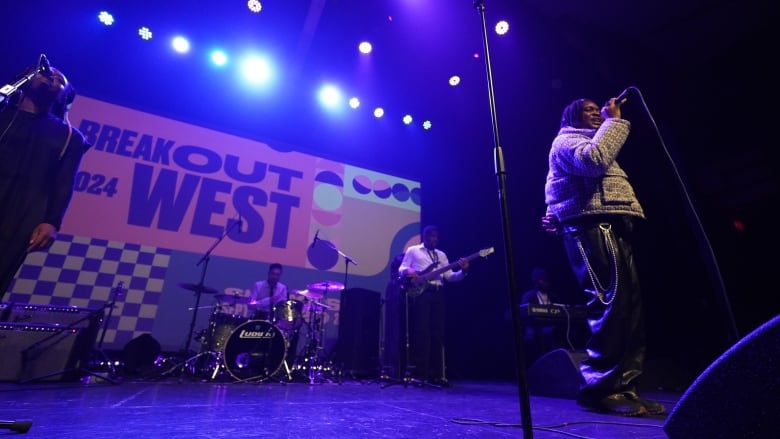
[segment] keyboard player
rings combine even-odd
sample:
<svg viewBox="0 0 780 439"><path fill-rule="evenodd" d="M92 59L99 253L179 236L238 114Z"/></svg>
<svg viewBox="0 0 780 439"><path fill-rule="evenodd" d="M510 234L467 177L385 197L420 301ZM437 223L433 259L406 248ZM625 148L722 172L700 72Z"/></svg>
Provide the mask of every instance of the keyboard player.
<svg viewBox="0 0 780 439"><path fill-rule="evenodd" d="M550 319L535 318L527 313L519 313L523 319L524 335L524 342L527 366L529 366L545 353L564 346L565 332L561 325ZM541 268L534 268L531 273L532 288L522 294L519 306L540 305L548 305L561 303L552 291L551 284L547 271Z"/></svg>

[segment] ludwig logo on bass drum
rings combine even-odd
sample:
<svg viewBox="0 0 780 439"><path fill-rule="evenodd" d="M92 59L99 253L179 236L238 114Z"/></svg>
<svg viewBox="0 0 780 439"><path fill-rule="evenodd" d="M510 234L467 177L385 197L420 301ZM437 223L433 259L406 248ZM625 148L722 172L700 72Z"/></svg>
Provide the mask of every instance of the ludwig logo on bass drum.
<svg viewBox="0 0 780 439"><path fill-rule="evenodd" d="M256 331L248 330L241 330L239 338L245 339L243 338L254 339L271 339L275 337L275 332L268 330L254 330Z"/></svg>

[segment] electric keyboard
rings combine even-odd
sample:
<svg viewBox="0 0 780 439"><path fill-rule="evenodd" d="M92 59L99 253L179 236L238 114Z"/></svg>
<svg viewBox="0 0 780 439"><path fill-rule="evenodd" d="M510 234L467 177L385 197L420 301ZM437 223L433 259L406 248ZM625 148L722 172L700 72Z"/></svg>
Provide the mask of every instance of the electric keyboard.
<svg viewBox="0 0 780 439"><path fill-rule="evenodd" d="M521 304L520 309L521 315L525 317L540 318L557 320L574 319L587 319L588 315L587 307L580 305L548 304Z"/></svg>

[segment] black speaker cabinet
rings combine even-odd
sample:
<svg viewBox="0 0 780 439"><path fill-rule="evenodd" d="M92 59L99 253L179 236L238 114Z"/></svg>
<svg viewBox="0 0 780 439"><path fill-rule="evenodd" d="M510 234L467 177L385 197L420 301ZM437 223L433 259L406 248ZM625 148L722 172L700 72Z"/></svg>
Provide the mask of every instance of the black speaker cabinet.
<svg viewBox="0 0 780 439"><path fill-rule="evenodd" d="M5 316L4 321L15 323L42 323L57 324L72 327L89 327L94 325L99 326L104 316L104 311L101 309L92 309L66 306L44 305L17 303L8 303L5 312Z"/></svg>
<svg viewBox="0 0 780 439"><path fill-rule="evenodd" d="M588 357L584 351L575 351L563 349L556 349L545 354L532 364L528 371L528 377L529 393L536 396L550 397L568 399L575 399L580 385L585 383L578 368L581 361Z"/></svg>
<svg viewBox="0 0 780 439"><path fill-rule="evenodd" d="M346 376L365 378L378 376L380 367L379 352L380 300L380 292L357 288L353 288L342 291L339 319L339 331L336 352L336 361Z"/></svg>
<svg viewBox="0 0 780 439"><path fill-rule="evenodd" d="M79 368L86 365L89 360L89 355L96 338L96 331L89 328L64 326L55 324L3 322L0 327L0 381L70 381L79 379Z"/></svg>
<svg viewBox="0 0 780 439"><path fill-rule="evenodd" d="M682 396L670 413L664 425L664 429L670 439L767 438L777 437L780 430L780 418L777 411L780 406L780 315L767 322L739 341L711 364L691 385Z"/></svg>

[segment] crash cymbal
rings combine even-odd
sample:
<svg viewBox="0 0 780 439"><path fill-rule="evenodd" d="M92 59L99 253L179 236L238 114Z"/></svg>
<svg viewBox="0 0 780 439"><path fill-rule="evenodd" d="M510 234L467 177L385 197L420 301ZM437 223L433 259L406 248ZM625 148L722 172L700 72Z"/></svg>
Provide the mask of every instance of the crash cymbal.
<svg viewBox="0 0 780 439"><path fill-rule="evenodd" d="M216 289L199 284L187 283L182 282L177 285L180 287L197 293L198 292L205 294L217 294L218 292Z"/></svg>
<svg viewBox="0 0 780 439"><path fill-rule="evenodd" d="M323 281L310 284L307 287L309 291L321 292L322 293L340 291L344 289L344 285L338 282L332 281Z"/></svg>
<svg viewBox="0 0 780 439"><path fill-rule="evenodd" d="M250 301L250 297L246 297L242 296L227 294L219 294L215 296L217 300L234 304L248 304Z"/></svg>

